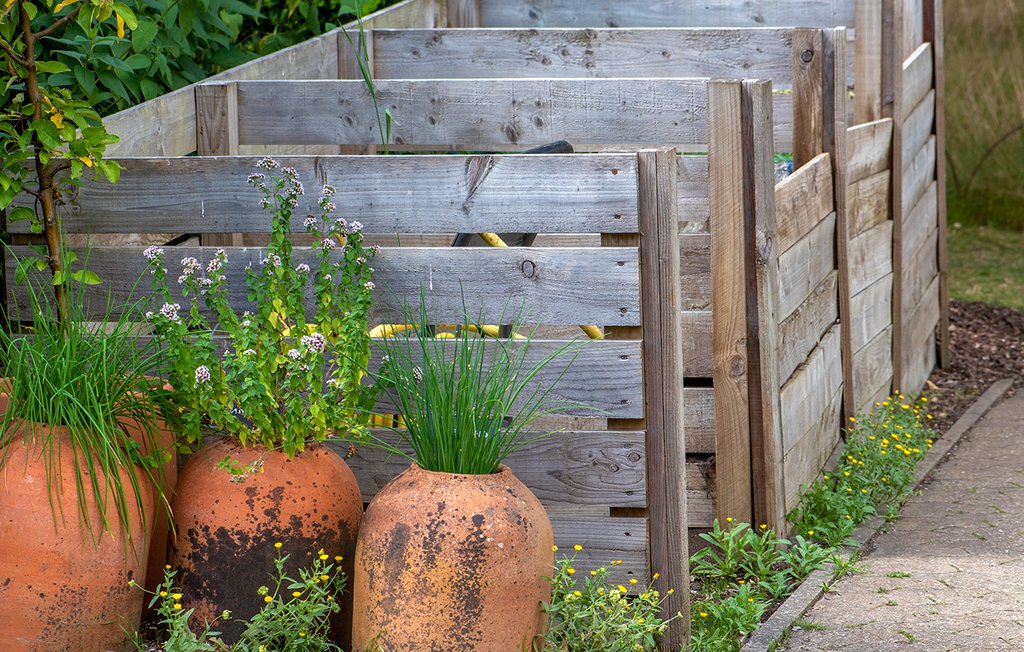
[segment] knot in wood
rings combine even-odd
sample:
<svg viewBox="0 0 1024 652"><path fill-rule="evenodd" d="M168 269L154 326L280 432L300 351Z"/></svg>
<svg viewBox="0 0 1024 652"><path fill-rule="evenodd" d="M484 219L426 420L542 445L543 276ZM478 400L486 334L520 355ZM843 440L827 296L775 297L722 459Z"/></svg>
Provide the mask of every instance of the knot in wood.
<svg viewBox="0 0 1024 652"><path fill-rule="evenodd" d="M635 463L639 462L641 460L641 456L640 454L636 452L631 452L627 457L627 458L630 462Z"/></svg>
<svg viewBox="0 0 1024 652"><path fill-rule="evenodd" d="M813 60L814 54L813 50L807 49L800 53L800 57L801 61L805 63L809 63Z"/></svg>
<svg viewBox="0 0 1024 652"><path fill-rule="evenodd" d="M529 279L534 277L536 269L536 266L534 262L530 260L524 260L521 264L521 271L524 277Z"/></svg>

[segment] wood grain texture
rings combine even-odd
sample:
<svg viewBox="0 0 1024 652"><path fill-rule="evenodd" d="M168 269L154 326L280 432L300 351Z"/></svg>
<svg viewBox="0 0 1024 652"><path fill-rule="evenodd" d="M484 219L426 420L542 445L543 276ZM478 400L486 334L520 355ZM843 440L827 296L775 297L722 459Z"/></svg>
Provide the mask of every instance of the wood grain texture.
<svg viewBox="0 0 1024 652"><path fill-rule="evenodd" d="M947 213L946 169L944 164L936 166L936 179L938 186L938 223L939 227L937 248L938 252L940 320L937 342L939 349L939 364L944 368L948 368L952 363L950 347L950 301L948 283ZM944 55L943 10L942 0L923 0L923 39L932 43L934 62L934 83L936 94L936 106L944 108ZM945 129L944 110L936 111L934 126L937 152L945 152Z"/></svg>
<svg viewBox="0 0 1024 652"><path fill-rule="evenodd" d="M863 179L850 185L848 191L848 208L850 220L850 236L855 237L890 219L890 197L891 175L889 171L885 170Z"/></svg>
<svg viewBox="0 0 1024 652"><path fill-rule="evenodd" d="M744 162L743 138L739 127L743 118L743 89L737 82L715 81L709 84L709 105L712 109L709 131L709 203L711 214L710 259L713 314L712 375L714 389L717 433L715 438L717 503L721 514L748 521L753 517L748 385L746 279L745 247Z"/></svg>
<svg viewBox="0 0 1024 652"><path fill-rule="evenodd" d="M870 412L874 407L874 403L880 393L888 394L892 381L892 327L888 326L880 332L859 350L854 353L855 391L854 401L859 411Z"/></svg>
<svg viewBox="0 0 1024 652"><path fill-rule="evenodd" d="M682 331L682 341L684 373L687 378L711 378L713 374L713 323L712 310L703 311L681 311L680 320Z"/></svg>
<svg viewBox="0 0 1024 652"><path fill-rule="evenodd" d="M903 123L902 158L904 168L913 160L913 156L922 148L933 132L935 111L935 93L933 88L919 104L907 113Z"/></svg>
<svg viewBox="0 0 1024 652"><path fill-rule="evenodd" d="M889 118L879 120L851 127L847 129L848 166L848 177L851 184L891 168L892 148L893 120Z"/></svg>
<svg viewBox="0 0 1024 652"><path fill-rule="evenodd" d="M937 363L935 329L939 322L940 314L938 297L939 279L936 277L926 291L921 301L906 321L905 339L903 349L903 362L907 373L899 388L902 392L913 395L919 392Z"/></svg>
<svg viewBox="0 0 1024 652"><path fill-rule="evenodd" d="M902 52L904 25L903 17L904 5L903 0L885 0L883 7L883 93L884 99L883 114L894 119L892 137L892 189L891 196L893 228L892 232L893 270L893 330L894 389L901 386L904 376L902 352L905 316L898 308L901 304L903 268L902 243L905 214L902 208L903 173L907 151L917 151L906 147L905 118L912 107L905 107L902 102L903 92L902 62L905 58Z"/></svg>
<svg viewBox="0 0 1024 652"><path fill-rule="evenodd" d="M196 131L197 135L196 150L198 156L237 156L239 152L239 142L237 100L237 86L232 83L213 86L200 86L196 88ZM207 246L242 246L242 235L238 233L200 233L200 244Z"/></svg>
<svg viewBox="0 0 1024 652"><path fill-rule="evenodd" d="M899 252L905 261L917 251L933 229L937 228L937 183L932 181L917 204L905 215L903 230L903 238Z"/></svg>
<svg viewBox="0 0 1024 652"><path fill-rule="evenodd" d="M885 221L851 240L848 248L850 260L849 272L851 283L851 296L855 296L886 275L894 272L892 239L893 227L892 221Z"/></svg>
<svg viewBox="0 0 1024 652"><path fill-rule="evenodd" d="M892 319L892 274L888 273L851 298L852 330L852 344L855 352L863 348L883 330L891 325Z"/></svg>
<svg viewBox="0 0 1024 652"><path fill-rule="evenodd" d="M334 201L343 209L345 218L362 222L367 233L438 233L524 230L551 233L610 233L635 231L637 222L636 191L636 154L605 154L597 155L555 155L320 157L279 157L280 164L294 167L307 185L330 183L338 189ZM260 194L246 184L246 177L256 169L256 159L182 157L169 159L119 159L124 168L118 185L89 180L71 194L64 225L68 233L166 233L170 223L181 232L268 232L270 216L256 207ZM302 200L296 214L302 216L316 204L316 193L310 191ZM292 229L302 231L301 217L297 217Z"/></svg>
<svg viewBox="0 0 1024 652"><path fill-rule="evenodd" d="M822 153L813 158L777 184L775 191L778 249L781 255L803 238L834 209L833 198L833 179L830 155Z"/></svg>
<svg viewBox="0 0 1024 652"><path fill-rule="evenodd" d="M938 240L938 228L933 226L917 250L906 258L907 263L904 269L902 307L904 314L910 314L922 299L933 281L938 276L938 262L936 254L936 248Z"/></svg>
<svg viewBox="0 0 1024 652"><path fill-rule="evenodd" d="M678 472L686 463L682 391L684 373L682 353L680 310L678 222L676 187L676 151L664 149L643 150L638 153L640 258L642 272L641 295L644 335L643 353L645 416L647 430L649 527L651 565L662 570L662 578L653 582L662 592L667 613L689 613L689 591L668 592L668 587L689 586L686 479ZM668 647L685 646L689 635L688 619L684 617L669 624L663 640ZM603 323L599 319L583 323Z"/></svg>
<svg viewBox="0 0 1024 652"><path fill-rule="evenodd" d="M793 95L800 100L793 105L793 166L799 169L823 151L825 135L824 129L825 103L822 74L824 64L822 37L822 30L798 29L794 31L791 57L793 74Z"/></svg>
<svg viewBox="0 0 1024 652"><path fill-rule="evenodd" d="M681 232L679 236L680 246L681 286L681 306L683 310L710 310L712 297L711 260L711 234L687 234ZM687 375L694 375L693 371L687 364Z"/></svg>
<svg viewBox="0 0 1024 652"><path fill-rule="evenodd" d="M854 25L852 4L841 0L800 0L753 4L745 0L717 0L713 3L696 0L661 0L649 3L626 3L609 0L580 0L568 2L556 0L527 0L523 2L508 2L504 0L481 0L482 25L489 27L572 27L579 26L638 27L642 26L745 27L757 27L767 25L816 25L827 26L845 24Z"/></svg>
<svg viewBox="0 0 1024 652"><path fill-rule="evenodd" d="M803 304L779 324L779 336L780 354L778 358L780 379L788 379L800 364L804 363L825 333L833 327L839 318L838 305L838 271L833 271L817 286Z"/></svg>
<svg viewBox="0 0 1024 652"><path fill-rule="evenodd" d="M708 172L708 155L691 155L679 155L677 163L677 192L679 200L680 234L697 233L710 234L710 229L708 223L709 209Z"/></svg>
<svg viewBox="0 0 1024 652"><path fill-rule="evenodd" d="M882 0L860 0L854 3L854 23L848 25L856 28L854 71L856 93L854 99L854 123L861 124L881 119L882 91L881 87L882 67Z"/></svg>
<svg viewBox="0 0 1024 652"><path fill-rule="evenodd" d="M792 510L797 504L801 487L811 482L819 476L841 442L843 392L841 387L831 396L829 401L820 414L819 419L787 453L783 462L783 473L785 477L785 509Z"/></svg>
<svg viewBox="0 0 1024 652"><path fill-rule="evenodd" d="M183 156L196 151L195 89L199 84L192 84L104 118L104 125L109 132L118 136L120 140L106 149L106 157L146 156ZM242 79L286 79L335 78L338 72L337 43L339 29L241 65L204 80L218 82ZM441 13L436 0L406 0L364 18L365 27L434 27L439 25ZM350 23L345 28L354 29L356 24Z"/></svg>
<svg viewBox="0 0 1024 652"><path fill-rule="evenodd" d="M741 73L745 76L770 79L775 86L788 88L793 80L788 63L793 31L787 28L718 29L652 28L598 29L588 28L400 30L374 30L374 70L376 78L420 79L437 77L440 70L448 78L678 77L728 78Z"/></svg>
<svg viewBox="0 0 1024 652"><path fill-rule="evenodd" d="M781 412L784 450L788 453L814 426L820 423L822 414L827 410L834 394L842 389L842 368L839 326L835 325L825 334L805 362L781 387ZM824 438L829 433L821 433Z"/></svg>
<svg viewBox="0 0 1024 652"><path fill-rule="evenodd" d="M924 43L918 47L914 53L904 61L902 70L903 78L903 93L902 102L905 107L916 107L934 87L933 52L931 43Z"/></svg>
<svg viewBox="0 0 1024 652"><path fill-rule="evenodd" d="M446 19L448 27L465 28L479 27L481 23L480 8L480 4L479 0L446 0Z"/></svg>
<svg viewBox="0 0 1024 652"><path fill-rule="evenodd" d="M830 213L801 240L784 253L778 256L778 318L783 321L804 301L825 277L835 269L834 245L836 220L835 213Z"/></svg>
<svg viewBox="0 0 1024 652"><path fill-rule="evenodd" d="M936 140L933 134L925 144L913 157L910 161L905 161L902 194L902 209L904 214L908 214L931 188L932 183L935 178L936 164Z"/></svg>
<svg viewBox="0 0 1024 652"><path fill-rule="evenodd" d="M715 389L705 387L688 387L684 386L682 391L684 404L684 428L686 436L686 454L711 454L715 452L716 432L716 412Z"/></svg>
<svg viewBox="0 0 1024 652"><path fill-rule="evenodd" d="M523 302L523 318L527 323L550 324L598 324L628 326L640 324L639 256L634 248L421 248L403 247L386 249L375 259L373 319L382 320L400 318L402 297L407 297L415 312L421 287L425 294L433 323L459 323L466 311L488 323L500 323ZM87 312L101 314L109 298L121 306L131 297L149 296L148 282L133 288L147 267L140 247L96 247L88 255L89 268L106 281L103 285L91 286L86 292ZM264 251L253 248L227 248L228 262L223 270L228 288L244 288L245 265L259 266ZM205 262L213 256L213 248L175 247L168 257L171 278L177 278L177 261L189 255ZM295 251L295 262L315 263L315 256L308 250ZM244 310L248 306L244 293L231 296L237 308ZM463 306L463 288L473 288L467 295ZM18 305L24 306L25 297L18 293Z"/></svg>

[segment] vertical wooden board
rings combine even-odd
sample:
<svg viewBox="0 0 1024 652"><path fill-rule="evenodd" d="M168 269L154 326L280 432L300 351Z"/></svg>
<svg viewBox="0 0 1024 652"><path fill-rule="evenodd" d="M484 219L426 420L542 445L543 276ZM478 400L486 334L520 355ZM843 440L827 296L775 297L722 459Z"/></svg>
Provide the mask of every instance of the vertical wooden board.
<svg viewBox="0 0 1024 652"><path fill-rule="evenodd" d="M924 98L930 90L934 88L933 71L933 52L931 43L923 43L903 64L903 93L902 102L905 107L916 107Z"/></svg>
<svg viewBox="0 0 1024 652"><path fill-rule="evenodd" d="M680 234L709 234L710 230L708 225L709 213L709 199L708 155L679 155L677 163L677 189L679 204L678 210L680 218L679 230Z"/></svg>
<svg viewBox="0 0 1024 652"><path fill-rule="evenodd" d="M938 240L938 227L933 227L916 252L907 257L907 264L904 269L902 307L904 314L909 314L921 300L934 279L938 274L938 260L936 254L936 248Z"/></svg>
<svg viewBox="0 0 1024 652"><path fill-rule="evenodd" d="M787 452L783 462L783 473L785 477L785 508L787 512L795 508L798 503L801 487L808 484L818 477L841 442L842 412L843 390L840 388L833 393L815 425Z"/></svg>
<svg viewBox="0 0 1024 652"><path fill-rule="evenodd" d="M849 251L850 262L849 267L851 296L855 296L886 275L894 272L894 250L892 241L893 221L886 221L850 240Z"/></svg>
<svg viewBox="0 0 1024 652"><path fill-rule="evenodd" d="M237 87L235 83L202 85L195 87L196 151L199 156L235 156L239 154L239 125ZM238 233L201 233L200 244L206 246L238 246L242 244L242 235Z"/></svg>
<svg viewBox="0 0 1024 652"><path fill-rule="evenodd" d="M716 511L716 501L714 481L714 457L705 460L688 461L685 468L687 492L688 526L689 529L710 527L717 516Z"/></svg>
<svg viewBox="0 0 1024 652"><path fill-rule="evenodd" d="M902 209L906 215L913 208L928 189L935 176L936 168L936 138L932 135L926 143L914 156L910 161L905 161L904 178L902 193Z"/></svg>
<svg viewBox="0 0 1024 652"><path fill-rule="evenodd" d="M940 318L938 295L939 279L936 277L925 293L924 297L906 321L905 341L903 343L904 358L903 363L907 373L898 389L908 394L915 394L920 391L936 363L935 330Z"/></svg>
<svg viewBox="0 0 1024 652"><path fill-rule="evenodd" d="M909 57L922 43L924 39L924 9L922 0L896 0L903 3L903 24L902 33L903 37L902 52L902 58Z"/></svg>
<svg viewBox="0 0 1024 652"><path fill-rule="evenodd" d="M933 229L937 227L937 183L932 181L921 198L909 212L904 214L903 236L900 253L905 261L915 253ZM904 277L911 271L904 269Z"/></svg>
<svg viewBox="0 0 1024 652"><path fill-rule="evenodd" d="M907 367L907 378L900 389L909 395L917 395L922 391L928 378L937 365L937 346L936 335L934 332L926 336L924 340L906 349L910 358L906 361ZM936 327L938 324L939 316L936 312ZM937 302L934 309L938 310Z"/></svg>
<svg viewBox="0 0 1024 652"><path fill-rule="evenodd" d="M778 251L782 254L808 233L833 210L833 180L831 160L828 154L823 153L815 157L778 183L775 188L775 199L777 222Z"/></svg>
<svg viewBox="0 0 1024 652"><path fill-rule="evenodd" d="M886 118L848 128L847 137L848 182L851 184L891 168L893 125L893 119Z"/></svg>
<svg viewBox="0 0 1024 652"><path fill-rule="evenodd" d="M935 93L933 88L916 107L908 107L902 126L902 159L904 170L914 156L924 145L933 132L935 112Z"/></svg>
<svg viewBox="0 0 1024 652"><path fill-rule="evenodd" d="M472 28L481 26L480 5L479 0L446 0L446 17L448 27L455 28Z"/></svg>
<svg viewBox="0 0 1024 652"><path fill-rule="evenodd" d="M681 289L681 306L683 310L710 310L712 297L711 282L711 238L710 234L690 234L680 233L679 238L680 243ZM687 367L687 375L694 375L691 369Z"/></svg>
<svg viewBox="0 0 1024 652"><path fill-rule="evenodd" d="M860 0L854 3L856 35L854 65L855 73L854 122L860 124L883 118L881 113L882 37L882 0Z"/></svg>
<svg viewBox="0 0 1024 652"><path fill-rule="evenodd" d="M821 30L811 29L795 29L793 35L792 59L793 75L793 95L796 99L793 108L793 164L795 168L801 167L823 151L824 135L824 103L822 81L823 51Z"/></svg>
<svg viewBox="0 0 1024 652"><path fill-rule="evenodd" d="M867 410L872 407L876 396L884 388L887 393L892 379L892 329L890 325L879 333L863 347L853 354L855 381L854 400L858 410Z"/></svg>
<svg viewBox="0 0 1024 652"><path fill-rule="evenodd" d="M865 346L883 330L891 326L892 316L892 288L893 278L891 273L885 275L851 298L852 347L856 352Z"/></svg>
<svg viewBox="0 0 1024 652"><path fill-rule="evenodd" d="M778 319L785 319L802 303L811 292L835 267L834 245L836 223L835 214L831 213L816 226L802 239L778 257Z"/></svg>
<svg viewBox="0 0 1024 652"><path fill-rule="evenodd" d="M744 166L742 136L740 129L742 114L742 87L737 82L710 82L708 86L709 104L709 200L711 232L711 280L713 313L712 374L715 397L717 498L720 511L742 520L752 520L750 427L748 410L746 281L744 255Z"/></svg>
<svg viewBox="0 0 1024 652"><path fill-rule="evenodd" d="M712 313L709 309L704 311L683 311L681 314L683 362L686 378L707 378L712 377L713 363L713 336Z"/></svg>
<svg viewBox="0 0 1024 652"><path fill-rule="evenodd" d="M784 450L788 452L802 437L818 423L821 415L826 409L834 393L842 388L841 348L839 326L833 326L806 360L784 384L780 391L781 414Z"/></svg>
<svg viewBox="0 0 1024 652"><path fill-rule="evenodd" d="M891 174L887 169L850 185L848 195L848 208L850 223L850 238L855 237L890 219L890 191Z"/></svg>
<svg viewBox="0 0 1024 652"><path fill-rule="evenodd" d="M833 271L818 285L807 299L790 315L780 323L778 340L780 348L779 365L779 377L784 379L790 377L798 366L803 363L824 335L839 319L838 304L838 272Z"/></svg>
<svg viewBox="0 0 1024 652"><path fill-rule="evenodd" d="M686 436L686 454L713 454L715 450L716 429L715 412L715 393L713 388L703 387L688 387L684 386L682 390L684 406L684 428Z"/></svg>

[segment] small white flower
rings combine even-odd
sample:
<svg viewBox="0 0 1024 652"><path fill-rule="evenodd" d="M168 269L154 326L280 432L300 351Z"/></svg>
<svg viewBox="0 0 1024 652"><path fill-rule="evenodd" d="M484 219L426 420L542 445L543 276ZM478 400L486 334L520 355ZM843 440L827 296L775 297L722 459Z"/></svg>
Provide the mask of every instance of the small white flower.
<svg viewBox="0 0 1024 652"><path fill-rule="evenodd" d="M296 348L292 348L287 352L287 356L293 360L297 360L301 358L302 354L300 350Z"/></svg>
<svg viewBox="0 0 1024 652"><path fill-rule="evenodd" d="M336 245L335 241L329 238L323 238L321 241L321 246L324 251L334 249Z"/></svg>
<svg viewBox="0 0 1024 652"><path fill-rule="evenodd" d="M180 321L180 317L178 313L180 309L180 305L176 303L165 303L160 309L160 314L170 321L176 322Z"/></svg>
<svg viewBox="0 0 1024 652"><path fill-rule="evenodd" d="M295 271L301 274L309 274L311 270L310 269L309 265L304 263L300 263L300 264L296 266Z"/></svg>
<svg viewBox="0 0 1024 652"><path fill-rule="evenodd" d="M211 374L209 369L206 365L202 365L197 367L195 373L195 378L196 384L203 384L209 382L211 378Z"/></svg>
<svg viewBox="0 0 1024 652"><path fill-rule="evenodd" d="M256 354L255 350L251 348L249 348L242 351L242 355L245 356L251 356Z"/></svg>
<svg viewBox="0 0 1024 652"><path fill-rule="evenodd" d="M262 157L257 163L257 167L269 170L276 169L280 166L277 161L272 158L268 157Z"/></svg>
<svg viewBox="0 0 1024 652"><path fill-rule="evenodd" d="M323 353L326 347L326 340L322 333L312 333L311 335L303 336L300 340L301 345L310 350L319 353Z"/></svg>
<svg viewBox="0 0 1024 652"><path fill-rule="evenodd" d="M375 287L375 284L371 281L367 281L364 285L365 289L369 291L373 291Z"/></svg>
<svg viewBox="0 0 1024 652"><path fill-rule="evenodd" d="M162 248L155 246L149 246L144 250L143 254L146 259L152 262L160 260L164 254L164 250Z"/></svg>

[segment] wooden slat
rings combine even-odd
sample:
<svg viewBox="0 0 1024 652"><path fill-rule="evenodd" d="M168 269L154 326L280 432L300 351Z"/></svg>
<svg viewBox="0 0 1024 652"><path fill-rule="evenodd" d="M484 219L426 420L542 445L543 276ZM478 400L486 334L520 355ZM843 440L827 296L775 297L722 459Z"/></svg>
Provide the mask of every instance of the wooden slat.
<svg viewBox="0 0 1024 652"><path fill-rule="evenodd" d="M856 316L852 324L852 345L855 352L863 348L883 330L892 324L892 274L888 273L851 298L852 314Z"/></svg>
<svg viewBox="0 0 1024 652"><path fill-rule="evenodd" d="M119 136L120 141L107 147L106 155L110 157L143 156L184 156L196 150L195 83L104 118L104 125L109 132ZM281 78L290 79L335 78L338 72L337 49L338 29L231 69L205 81L227 81L241 79ZM433 27L439 24L440 12L436 0L406 0L364 18L365 27ZM346 27L352 29L356 28L354 21Z"/></svg>
<svg viewBox="0 0 1024 652"><path fill-rule="evenodd" d="M797 506L801 486L808 484L820 475L826 464L833 456L836 449L842 442L841 436L843 392L841 388L835 391L820 414L818 422L787 452L783 462L783 473L785 477L785 509L790 510Z"/></svg>
<svg viewBox="0 0 1024 652"><path fill-rule="evenodd" d="M793 72L793 94L800 100L794 104L793 115L793 165L800 168L823 151L824 137L824 103L822 77L824 58L821 30L798 29L794 31L791 59Z"/></svg>
<svg viewBox="0 0 1024 652"><path fill-rule="evenodd" d="M717 26L756 27L766 25L828 25L853 24L853 3L836 0L794 0L779 2L752 4L747 0L717 0L711 3L701 0L662 0L656 3L628 2L617 2L613 0L593 0L568 2L557 0L532 0L520 3L503 0L481 0L482 25L489 27L512 27L516 26L541 27L607 26L611 27L676 26L713 27Z"/></svg>
<svg viewBox="0 0 1024 652"><path fill-rule="evenodd" d="M932 181L921 198L913 208L905 215L903 227L903 237L900 255L906 260L915 253L933 229L937 228L937 183Z"/></svg>
<svg viewBox="0 0 1024 652"><path fill-rule="evenodd" d="M850 237L855 237L878 225L890 218L890 189L891 175L887 169L850 185L848 192L848 199L850 219Z"/></svg>
<svg viewBox="0 0 1024 652"><path fill-rule="evenodd" d="M801 240L784 253L778 256L779 280L778 318L783 321L809 296L812 291L835 267L834 247L835 229L835 213L830 213Z"/></svg>
<svg viewBox="0 0 1024 652"><path fill-rule="evenodd" d="M847 129L847 141L849 168L848 177L851 184L890 168L891 164L893 122L890 117L873 122L859 125Z"/></svg>
<svg viewBox="0 0 1024 652"><path fill-rule="evenodd" d="M545 505L595 505L625 507L645 507L647 503L646 457L643 432L598 431L590 432L569 431L552 434L512 453L505 461L519 479L526 483ZM364 502L368 502L388 482L408 467L408 459L371 446L363 446L347 461L359 480ZM398 446L399 434L389 430L374 430L374 437ZM403 444L400 449L410 451Z"/></svg>
<svg viewBox="0 0 1024 652"><path fill-rule="evenodd" d="M908 165L915 155L924 145L932 133L934 125L935 107L935 93L932 89L906 117L903 124L902 157L904 167Z"/></svg>
<svg viewBox="0 0 1024 652"><path fill-rule="evenodd" d="M915 394L920 391L936 363L936 342L934 330L940 319L938 296L939 279L935 278L925 293L924 297L906 322L905 340L903 344L904 363L907 373L900 390L908 394Z"/></svg>
<svg viewBox="0 0 1024 652"><path fill-rule="evenodd" d="M386 249L373 261L375 290L374 316L399 318L401 297L407 297L415 310L421 287L426 296L434 323L461 322L465 310L489 323L500 323L524 301L523 318L528 323L555 324L597 324L630 326L640 324L638 256L634 248L420 248L404 247ZM96 247L88 255L88 267L104 280L104 285L90 286L86 293L87 309L101 314L109 299L120 306L131 298L150 294L146 279L135 288L147 265L139 247ZM245 265L259 266L263 251L251 248L229 248L224 272L228 288L244 288ZM187 255L208 261L214 250L179 246L169 252L168 265L177 268L176 262ZM294 262L316 263L309 250L297 250ZM240 308L247 305L244 293L231 296ZM18 304L26 315L25 296L17 294ZM174 279L180 270L171 268L169 276ZM15 250L21 258L28 254L23 248ZM473 294L466 294L464 306L464 289L471 288ZM532 270L529 278L523 270Z"/></svg>
<svg viewBox="0 0 1024 652"><path fill-rule="evenodd" d="M901 51L903 39L903 2L899 0L886 0L883 4L883 102L883 115L894 119L892 137L892 163L890 167L892 176L891 209L893 228L892 232L893 298L893 343L894 387L899 387L904 376L902 348L905 316L897 308L901 305L903 268L902 243L905 214L902 209L901 195L906 147L905 117L912 107L904 107L902 101L902 91L903 77L901 64L904 58Z"/></svg>
<svg viewBox="0 0 1024 652"><path fill-rule="evenodd" d="M677 172L678 176L677 183L679 201L680 233L711 233L708 226L709 206L708 199L709 195L708 186L708 157L704 155L681 155L678 159Z"/></svg>
<svg viewBox="0 0 1024 652"><path fill-rule="evenodd" d="M947 249L946 166L941 164L936 167L936 177L938 185L938 249L940 321L938 330L939 364L944 368L948 368L952 363L950 344L950 303L948 283L948 253ZM936 106L945 108L944 93L944 45L942 0L924 0L923 5L923 39L932 43L934 54L934 84L936 92ZM940 110L935 114L934 133L936 140L936 151L945 153L945 126L944 111Z"/></svg>
<svg viewBox="0 0 1024 652"><path fill-rule="evenodd" d="M851 26L856 28L855 54L854 61L855 74L854 121L859 124L881 119L882 33L882 0L860 0L854 3L855 21Z"/></svg>
<svg viewBox="0 0 1024 652"><path fill-rule="evenodd" d="M715 452L716 431L715 402L715 392L714 388L696 387L684 387L682 391L684 404L684 428L686 435L687 454L711 454Z"/></svg>
<svg viewBox="0 0 1024 652"><path fill-rule="evenodd" d="M934 86L933 79L933 52L931 43L924 43L904 62L902 70L903 78L903 105L907 107L916 107Z"/></svg>
<svg viewBox="0 0 1024 652"><path fill-rule="evenodd" d="M481 26L480 5L478 0L446 0L446 19L449 27L464 28L470 28Z"/></svg>
<svg viewBox="0 0 1024 652"><path fill-rule="evenodd" d="M936 142L935 137L931 136L923 147L915 155L910 161L905 161L902 194L902 206L904 214L909 213L928 189L935 176L936 168Z"/></svg>
<svg viewBox="0 0 1024 652"><path fill-rule="evenodd" d="M870 411L877 396L882 392L888 394L892 379L892 327L888 326L879 333L863 347L854 354L855 394L854 400L859 410Z"/></svg>
<svg viewBox="0 0 1024 652"><path fill-rule="evenodd" d="M821 415L826 411L834 394L842 389L842 369L840 347L839 326L833 326L799 369L781 388L781 412L784 450L788 453L798 441L820 422Z"/></svg>
<svg viewBox="0 0 1024 652"><path fill-rule="evenodd" d="M837 298L838 272L832 271L814 290L804 303L779 324L779 343L781 352L778 359L780 379L788 380L798 366L803 363L822 337L836 322L839 316Z"/></svg>
<svg viewBox="0 0 1024 652"><path fill-rule="evenodd" d="M902 58L908 58L920 46L924 37L924 2L920 0L899 0L903 5L903 41Z"/></svg>
<svg viewBox="0 0 1024 652"><path fill-rule="evenodd" d="M600 155L359 157L279 158L281 165L294 167L309 188L313 179L336 186L335 202L347 219L361 221L368 233L436 233L522 230L553 233L632 232L637 224L636 193L636 155L604 154ZM268 232L270 216L256 207L261 195L246 184L246 176L256 170L257 159L183 157L171 159L120 159L124 168L118 185L88 180L68 197L70 205L63 223L68 233L165 233L171 224L182 232ZM301 231L300 218L315 206L318 193L311 188L300 204L294 228Z"/></svg>
<svg viewBox="0 0 1024 652"><path fill-rule="evenodd" d="M936 249L938 238L938 228L933 226L917 251L913 253L906 258L907 263L904 269L902 307L904 314L909 314L921 300L934 279L938 274L938 262Z"/></svg>
<svg viewBox="0 0 1024 652"><path fill-rule="evenodd" d="M747 329L745 260L743 144L738 126L742 117L743 89L736 82L715 82L709 83L709 104L713 109L709 126L709 203L714 227L711 231L711 285L714 310L712 347L716 434L715 442L718 509L734 518L749 520L753 518L747 363Z"/></svg>
<svg viewBox="0 0 1024 652"><path fill-rule="evenodd" d="M712 293L711 284L710 254L711 238L710 234L690 234L680 233L681 297L681 307L685 310L709 310L711 306ZM694 375L692 370L687 364L687 375Z"/></svg>
<svg viewBox="0 0 1024 652"><path fill-rule="evenodd" d="M608 580L630 586L629 579L634 578L643 581L650 577L652 570L647 556L648 522L647 518L601 516L570 510L548 510L554 532L554 540L559 549L558 556L575 554L573 547L578 544L584 549L577 554L574 566L582 574L589 576L588 571L601 566L608 567ZM610 565L614 561L622 564Z"/></svg>
<svg viewBox="0 0 1024 652"><path fill-rule="evenodd" d="M196 151L199 156L237 156L239 152L239 140L237 104L237 88L234 83L212 86L200 86L196 88L196 108L197 134ZM241 246L243 242L241 233L200 233L200 244L207 246Z"/></svg>
<svg viewBox="0 0 1024 652"><path fill-rule="evenodd" d="M683 358L684 369L686 378L710 378L713 374L713 324L712 313L709 309L705 311L685 311L681 312Z"/></svg>
<svg viewBox="0 0 1024 652"><path fill-rule="evenodd" d="M441 70L447 78L677 77L733 78L740 70L745 76L771 79L777 87L788 87L791 82L791 71L788 64L793 30L786 28L725 29L634 28L624 29L591 29L586 29L513 29L377 30L373 32L375 77L410 79L435 78Z"/></svg>
<svg viewBox="0 0 1024 652"><path fill-rule="evenodd" d="M851 296L855 296L880 279L894 271L892 235L894 224L890 221L885 221L851 240L848 247L850 264L849 268Z"/></svg>
<svg viewBox="0 0 1024 652"><path fill-rule="evenodd" d="M778 247L780 255L786 251L804 237L833 210L833 182L831 161L828 154L819 154L780 182L775 189Z"/></svg>

